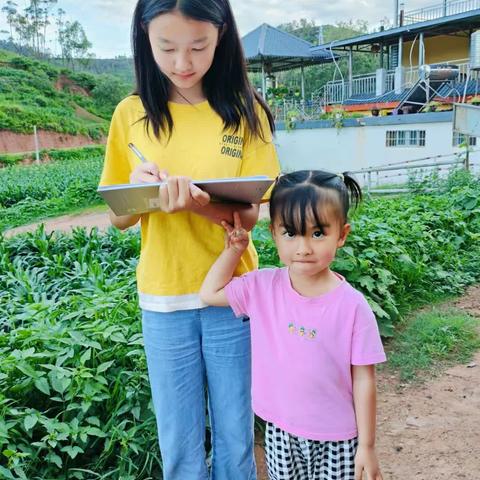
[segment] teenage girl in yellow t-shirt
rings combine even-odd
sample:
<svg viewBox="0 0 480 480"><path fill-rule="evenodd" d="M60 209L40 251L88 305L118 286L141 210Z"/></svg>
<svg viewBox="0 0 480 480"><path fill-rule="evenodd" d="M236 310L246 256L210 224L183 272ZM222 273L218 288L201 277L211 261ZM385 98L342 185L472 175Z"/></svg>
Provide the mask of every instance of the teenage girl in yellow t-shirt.
<svg viewBox="0 0 480 480"><path fill-rule="evenodd" d="M248 81L241 43L228 0L139 0L134 14L132 35L137 86L136 93L119 103L112 120L101 185L166 181L166 186L160 190L160 211L148 214L120 216L110 213L112 223L122 230L141 222L142 243L137 278L146 355L162 455L164 480L205 480L209 477L204 448L206 422L205 384L208 392L209 420L212 436L211 478L244 480L256 478L253 450L253 419L250 401L250 335L248 322L236 320L230 308L207 307L197 295L208 269L223 249L224 239L222 221L232 222L233 211L239 211L242 223L249 231L257 221L259 207L209 203L209 196L193 185L190 180L255 175L277 176L278 163L272 139L273 118ZM238 264L237 276L257 267L257 257L251 244ZM127 146L131 141L149 161L141 164Z"/></svg>

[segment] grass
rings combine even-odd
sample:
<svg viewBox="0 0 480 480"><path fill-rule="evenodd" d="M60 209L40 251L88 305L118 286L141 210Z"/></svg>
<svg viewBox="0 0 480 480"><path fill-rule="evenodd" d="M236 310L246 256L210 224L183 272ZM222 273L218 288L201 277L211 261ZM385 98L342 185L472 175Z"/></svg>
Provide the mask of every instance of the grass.
<svg viewBox="0 0 480 480"><path fill-rule="evenodd" d="M427 311L416 312L412 317L405 320L403 327L392 341L386 346L388 362L384 368L395 371L399 375L400 381L420 381L429 376L434 375L449 365L466 363L480 347L480 321L461 311L452 309L448 310L437 307L433 307Z"/></svg>

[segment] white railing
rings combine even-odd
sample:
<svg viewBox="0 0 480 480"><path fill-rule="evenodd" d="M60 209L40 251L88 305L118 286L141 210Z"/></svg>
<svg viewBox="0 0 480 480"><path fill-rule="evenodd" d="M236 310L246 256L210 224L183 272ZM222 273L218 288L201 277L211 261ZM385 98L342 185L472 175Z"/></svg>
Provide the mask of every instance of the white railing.
<svg viewBox="0 0 480 480"><path fill-rule="evenodd" d="M420 181L429 175L435 174L442 175L448 174L452 169L462 167L467 170L473 170L475 166L470 160L470 155L479 150L473 150L469 149L462 152L458 152L415 159L385 164L380 166L368 167L358 170L348 172L362 178L361 182L366 192L373 194L398 194L411 192L412 188L407 188L406 184L409 180L413 183ZM387 185L389 184L398 186L395 188L382 188L382 185Z"/></svg>
<svg viewBox="0 0 480 480"><path fill-rule="evenodd" d="M352 95L369 94L373 98L376 92L376 74L371 73L364 75L358 75L353 78L352 86L351 90L349 81L331 81L326 84L323 90L314 94L311 98L318 99L322 94L326 104L334 104L341 103ZM459 67L459 75L458 82L465 82L468 77L471 81L479 79L479 73L476 71L470 71L469 64L469 59L459 59L440 62L438 63L455 65ZM412 87L419 80L419 65L409 67L404 67L404 76L402 90ZM393 70L387 71L385 91L390 92L394 90L394 78L395 74Z"/></svg>
<svg viewBox="0 0 480 480"><path fill-rule="evenodd" d="M376 73L370 73L370 74L354 76L352 80L352 86L350 90L350 82L346 81L331 81L326 84L323 91L325 98L327 104L337 103L341 103L352 95L356 95L369 94L372 98L376 96ZM390 91L394 89L394 71L387 71L386 80L386 91Z"/></svg>
<svg viewBox="0 0 480 480"><path fill-rule="evenodd" d="M441 64L454 65L458 66L459 70L459 76L456 82L465 82L467 79L474 80L478 79L479 77L478 71L471 71L470 68L469 59L457 59L459 60L442 61ZM406 67L404 70L404 81L403 88L410 88L417 82L419 78L418 65L410 67Z"/></svg>
<svg viewBox="0 0 480 480"><path fill-rule="evenodd" d="M458 14L480 8L480 0L454 0L452 1L444 2L428 7L406 12L403 17L403 25L409 25L415 23L432 20L446 16Z"/></svg>
<svg viewBox="0 0 480 480"><path fill-rule="evenodd" d="M276 121L285 121L290 120L296 122L310 120L318 120L325 111L325 104L319 97L315 100L286 100L274 102L270 105L270 108Z"/></svg>

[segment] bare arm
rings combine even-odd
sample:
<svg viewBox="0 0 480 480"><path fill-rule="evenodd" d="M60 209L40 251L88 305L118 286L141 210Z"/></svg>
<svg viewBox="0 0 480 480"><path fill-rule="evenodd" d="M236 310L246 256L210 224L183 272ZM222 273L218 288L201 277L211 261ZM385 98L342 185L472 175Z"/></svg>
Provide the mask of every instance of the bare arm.
<svg viewBox="0 0 480 480"><path fill-rule="evenodd" d="M111 223L117 228L121 230L124 230L136 224L140 220L141 216L139 215L131 215L117 216L113 211L109 210L109 215Z"/></svg>
<svg viewBox="0 0 480 480"><path fill-rule="evenodd" d="M202 300L209 305L218 306L228 306L229 304L225 292L225 287L232 279L236 267L243 253L248 246L249 240L247 232L242 226L240 216L238 212L233 212L233 226L226 222L221 222L227 233L226 243L225 248L210 269L205 278L199 293Z"/></svg>
<svg viewBox="0 0 480 480"><path fill-rule="evenodd" d="M375 449L376 419L376 392L375 369L375 365L356 366L352 366L353 394L358 433L358 447L355 459L355 480L362 480L364 470L367 475L367 480L382 480L382 478Z"/></svg>

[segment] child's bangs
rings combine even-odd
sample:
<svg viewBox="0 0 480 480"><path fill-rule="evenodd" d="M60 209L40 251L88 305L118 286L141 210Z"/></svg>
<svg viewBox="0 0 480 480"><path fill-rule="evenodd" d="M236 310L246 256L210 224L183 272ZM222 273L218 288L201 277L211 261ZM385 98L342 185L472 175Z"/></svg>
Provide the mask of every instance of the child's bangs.
<svg viewBox="0 0 480 480"><path fill-rule="evenodd" d="M304 184L298 188L285 191L277 200L279 207L279 211L278 215L281 220L282 225L291 232L296 234L305 235L308 225L325 226L331 222L332 214L336 216L341 209L337 192L331 189L326 189Z"/></svg>

